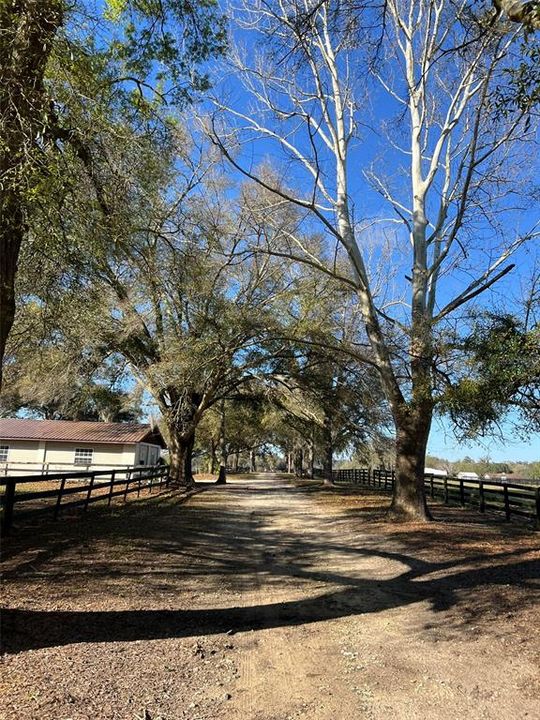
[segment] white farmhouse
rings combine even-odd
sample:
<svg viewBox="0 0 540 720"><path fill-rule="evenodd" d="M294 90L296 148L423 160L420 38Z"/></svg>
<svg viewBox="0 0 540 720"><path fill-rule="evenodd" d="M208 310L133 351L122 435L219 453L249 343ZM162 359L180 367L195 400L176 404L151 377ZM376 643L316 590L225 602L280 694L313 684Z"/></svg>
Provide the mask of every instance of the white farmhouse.
<svg viewBox="0 0 540 720"><path fill-rule="evenodd" d="M164 442L158 429L145 424L54 420L38 420L15 418L0 418L0 474L28 474L93 469L109 469L140 465L154 465L158 463Z"/></svg>

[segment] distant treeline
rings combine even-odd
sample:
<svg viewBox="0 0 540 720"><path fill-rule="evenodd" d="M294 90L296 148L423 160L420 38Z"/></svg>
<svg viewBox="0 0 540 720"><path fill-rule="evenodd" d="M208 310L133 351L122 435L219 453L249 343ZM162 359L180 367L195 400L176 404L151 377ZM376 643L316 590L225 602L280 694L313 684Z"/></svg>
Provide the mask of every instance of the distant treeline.
<svg viewBox="0 0 540 720"><path fill-rule="evenodd" d="M503 474L510 476L514 479L540 479L540 460L532 462L516 461L493 462L487 458L475 460L467 456L461 459L454 461L431 455L426 455L426 467L446 470L449 475L455 475L460 472L475 472L481 477L487 475L493 476ZM389 454L379 457L374 454L370 457L363 454L354 457L350 460L346 460L336 463L336 467L340 469L363 467L384 468L389 469L393 467L393 457Z"/></svg>

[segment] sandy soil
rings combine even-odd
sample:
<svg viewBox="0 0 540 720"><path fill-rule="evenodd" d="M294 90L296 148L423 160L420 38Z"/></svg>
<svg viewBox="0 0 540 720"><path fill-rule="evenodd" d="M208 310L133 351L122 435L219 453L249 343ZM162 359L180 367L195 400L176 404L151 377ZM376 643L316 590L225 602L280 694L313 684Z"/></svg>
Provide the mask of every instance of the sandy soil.
<svg viewBox="0 0 540 720"><path fill-rule="evenodd" d="M385 524L382 520L388 498L373 492L298 486L277 477L262 476L205 488L184 502L171 493L108 510L95 508L86 518L19 532L5 543L3 637L5 652L2 671L3 719L134 720L239 720L458 719L540 718L540 534L466 511L435 508L437 522L426 526Z"/></svg>

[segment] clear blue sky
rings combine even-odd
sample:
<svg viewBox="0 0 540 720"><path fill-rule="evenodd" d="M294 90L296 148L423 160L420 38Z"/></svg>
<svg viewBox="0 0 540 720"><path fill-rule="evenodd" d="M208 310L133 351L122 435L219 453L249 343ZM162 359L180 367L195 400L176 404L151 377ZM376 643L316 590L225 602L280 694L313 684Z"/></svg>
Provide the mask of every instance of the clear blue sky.
<svg viewBox="0 0 540 720"><path fill-rule="evenodd" d="M522 461L529 462L540 461L540 433L531 433L527 439L516 438L512 431L511 423L507 422L502 427L502 437L487 437L473 443L461 443L457 440L447 419L435 418L432 427L427 453L453 461L468 456L475 460L488 456L493 462L512 461Z"/></svg>

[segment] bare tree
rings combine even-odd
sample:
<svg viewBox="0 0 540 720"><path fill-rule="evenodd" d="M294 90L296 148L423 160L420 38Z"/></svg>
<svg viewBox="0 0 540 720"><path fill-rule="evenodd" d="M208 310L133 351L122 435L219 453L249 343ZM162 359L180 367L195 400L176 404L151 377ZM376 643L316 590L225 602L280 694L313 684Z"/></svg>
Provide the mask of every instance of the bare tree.
<svg viewBox="0 0 540 720"><path fill-rule="evenodd" d="M233 101L216 96L210 134L232 166L270 193L266 216L271 223L287 204L295 206L302 216L295 229L281 228L282 247L273 246L275 252L306 263L352 287L393 417L396 433L396 481L391 513L397 518L428 519L424 489L425 454L437 392L438 334L452 313L487 290L513 269L508 258L538 230L534 228L507 238L508 230L498 216L512 209L506 198L515 196L526 131L523 111L494 119L489 96L504 69L516 36L491 15L475 18L468 3L445 0L387 0L382 18L377 8L329 0L258 0L243 4L236 15L239 28L253 35L244 51L237 47L231 58L235 80L242 80L244 95ZM368 180L394 211L390 222L396 222L395 251L407 268L392 297L368 266L367 218L356 218ZM370 139L386 131L385 151L379 164L369 165L358 150L369 114L368 96L375 106L376 125ZM303 230L315 222L327 237L326 249L315 255L306 246ZM261 151L283 161L273 172L253 160L258 142ZM335 260L342 251L349 262L344 275ZM399 121L390 126L384 119L398 113Z"/></svg>

